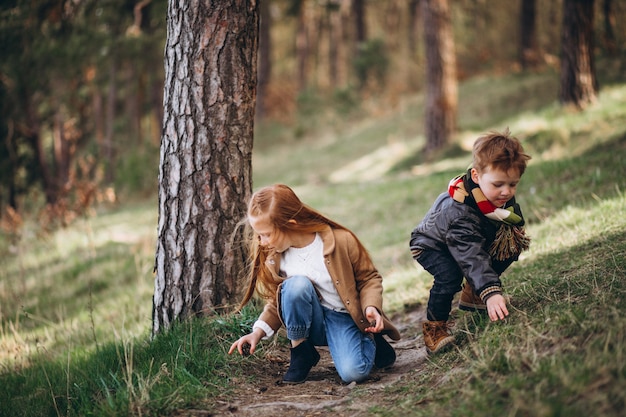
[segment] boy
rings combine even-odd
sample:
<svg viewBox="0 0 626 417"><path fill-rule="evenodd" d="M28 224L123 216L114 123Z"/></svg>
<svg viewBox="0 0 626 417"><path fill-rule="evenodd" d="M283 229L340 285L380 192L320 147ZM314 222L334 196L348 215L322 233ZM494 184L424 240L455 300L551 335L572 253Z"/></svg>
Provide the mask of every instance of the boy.
<svg viewBox="0 0 626 417"><path fill-rule="evenodd" d="M524 151L518 140L511 136L508 129L503 133L493 132L478 138L473 145L473 166L464 174L455 178L450 182L448 191L439 196L424 218L411 234L410 247L412 255L434 278L428 303L427 320L423 325L424 342L429 353L436 353L455 341L448 327L448 320L454 295L459 291L464 277L467 282L464 286L458 308L471 311L486 310L492 321L503 320L509 314L501 287L500 274L528 248L530 242L523 229L524 222L521 211L514 198L517 186L530 158Z"/></svg>

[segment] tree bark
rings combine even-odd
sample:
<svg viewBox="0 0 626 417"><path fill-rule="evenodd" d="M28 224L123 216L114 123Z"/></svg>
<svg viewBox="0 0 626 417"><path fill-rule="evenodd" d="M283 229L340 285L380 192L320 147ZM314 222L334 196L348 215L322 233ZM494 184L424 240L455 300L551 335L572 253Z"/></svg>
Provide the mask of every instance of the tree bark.
<svg viewBox="0 0 626 417"><path fill-rule="evenodd" d="M563 19L561 41L560 88L559 99L562 104L570 104L581 109L596 100L598 87L595 71L593 31L594 5L594 0L565 0L563 4Z"/></svg>
<svg viewBox="0 0 626 417"><path fill-rule="evenodd" d="M428 155L445 146L456 128L457 106L458 98L456 72L456 60L452 32L450 12L447 0L423 0L422 4L423 10L424 34L426 62L426 100L425 123L426 144L425 150Z"/></svg>
<svg viewBox="0 0 626 417"><path fill-rule="evenodd" d="M233 234L246 211L246 204L251 194L251 159L256 91L256 65L259 23L258 2L254 0L237 0L210 2L182 2L171 0L168 5L167 36L165 55L164 123L160 152L158 237L155 264L155 288L153 300L153 335L169 327L174 321L195 315L209 314L227 309L237 301L240 290L238 282L244 273L244 253Z"/></svg>

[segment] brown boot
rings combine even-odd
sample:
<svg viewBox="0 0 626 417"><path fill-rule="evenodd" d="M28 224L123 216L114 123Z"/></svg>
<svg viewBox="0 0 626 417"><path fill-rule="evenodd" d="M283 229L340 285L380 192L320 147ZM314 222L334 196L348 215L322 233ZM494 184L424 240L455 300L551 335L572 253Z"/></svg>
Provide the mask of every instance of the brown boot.
<svg viewBox="0 0 626 417"><path fill-rule="evenodd" d="M470 285L465 281L459 302L459 309L466 311L486 311L487 309L486 305L479 296L475 294Z"/></svg>
<svg viewBox="0 0 626 417"><path fill-rule="evenodd" d="M440 351L453 343L455 340L449 329L449 324L445 321L427 321L423 323L423 330L424 342L428 353L436 353Z"/></svg>

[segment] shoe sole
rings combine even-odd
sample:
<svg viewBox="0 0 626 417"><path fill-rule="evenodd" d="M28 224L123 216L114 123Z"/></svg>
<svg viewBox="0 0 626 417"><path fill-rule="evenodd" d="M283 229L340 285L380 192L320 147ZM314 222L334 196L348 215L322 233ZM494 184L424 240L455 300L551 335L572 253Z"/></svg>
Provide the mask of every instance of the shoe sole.
<svg viewBox="0 0 626 417"><path fill-rule="evenodd" d="M465 311L486 311L487 309L486 305L480 305L465 303L461 303L460 301L459 305L459 309Z"/></svg>
<svg viewBox="0 0 626 417"><path fill-rule="evenodd" d="M450 337L441 341L436 349L432 350L426 346L427 353L430 355L430 354L434 354L439 353L448 349L454 345L455 339L454 337Z"/></svg>
<svg viewBox="0 0 626 417"><path fill-rule="evenodd" d="M306 377L304 380L300 381L287 381L283 380L282 379L281 384L286 385L295 385L302 384L307 381Z"/></svg>

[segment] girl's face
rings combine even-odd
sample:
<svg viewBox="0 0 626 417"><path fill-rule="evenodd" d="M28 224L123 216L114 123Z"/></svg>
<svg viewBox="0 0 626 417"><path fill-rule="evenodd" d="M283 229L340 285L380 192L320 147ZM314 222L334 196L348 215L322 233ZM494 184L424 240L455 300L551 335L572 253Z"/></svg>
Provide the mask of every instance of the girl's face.
<svg viewBox="0 0 626 417"><path fill-rule="evenodd" d="M269 249L273 249L280 253L283 252L292 246L290 235L277 229L267 216L248 216L249 223L252 228L259 237L260 244Z"/></svg>
<svg viewBox="0 0 626 417"><path fill-rule="evenodd" d="M489 165L481 174L476 169L472 168L471 173L472 180L477 183L485 196L491 203L497 207L503 207L509 200L515 196L517 186L520 180L520 175L516 170L512 169L507 172L498 169L494 169Z"/></svg>

